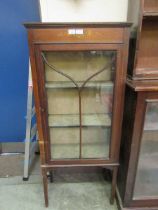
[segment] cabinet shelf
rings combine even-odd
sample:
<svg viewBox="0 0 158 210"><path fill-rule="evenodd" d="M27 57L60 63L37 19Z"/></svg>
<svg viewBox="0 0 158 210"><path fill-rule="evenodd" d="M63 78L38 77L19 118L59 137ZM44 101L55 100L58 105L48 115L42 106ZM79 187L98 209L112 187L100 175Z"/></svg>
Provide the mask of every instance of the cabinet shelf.
<svg viewBox="0 0 158 210"><path fill-rule="evenodd" d="M79 159L79 144L70 144L68 145L64 144L62 145L58 144L55 144L51 145L51 148L53 159L73 159ZM83 159L90 158L101 158L108 159L109 155L109 145L104 144L106 143L96 144L84 144L83 142L82 153L82 157Z"/></svg>
<svg viewBox="0 0 158 210"><path fill-rule="evenodd" d="M60 88L58 89L67 88L76 88L74 84L71 82L66 82L60 81L62 82L47 82L45 86L46 88L51 89L56 89ZM88 82L85 86L85 88L95 88L99 87L106 88L111 88L115 85L110 81L105 82L101 81L100 82L96 81L98 82ZM76 83L80 86L84 83L82 82L78 82Z"/></svg>
<svg viewBox="0 0 158 210"><path fill-rule="evenodd" d="M79 115L75 114L70 115L66 114L68 115L49 115L48 120L49 126L52 127L78 127L79 125ZM110 127L111 125L111 114L83 114L82 117L82 126L101 126Z"/></svg>

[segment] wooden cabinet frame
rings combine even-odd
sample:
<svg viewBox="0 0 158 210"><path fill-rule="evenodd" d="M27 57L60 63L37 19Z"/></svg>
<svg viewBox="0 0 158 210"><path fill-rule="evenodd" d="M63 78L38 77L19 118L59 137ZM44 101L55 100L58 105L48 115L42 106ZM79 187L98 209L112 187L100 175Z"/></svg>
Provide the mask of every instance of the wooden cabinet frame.
<svg viewBox="0 0 158 210"><path fill-rule="evenodd" d="M41 159L41 166L43 178L45 201L45 205L48 206L47 172L51 172L55 167L74 167L97 166L110 168L113 171L111 199L111 203L113 204L115 193L117 173L119 164L119 152L121 132L124 97L124 90L125 86L128 51L129 29L130 23L99 23L91 24L93 23L79 24L62 24L40 23L31 24L28 23L24 26L28 28L28 35L30 51L30 55L34 88L35 103L37 118L37 123L39 135L39 140ZM50 144L48 128L48 121L47 98L45 89L44 66L41 54L42 52L65 51L87 51L89 50L107 50L116 51L116 72L114 86L112 125L110 152L109 159L87 159L63 160L65 159L57 160L52 160L50 152ZM83 28L85 35L76 35L74 36L67 34L67 30L76 28Z"/></svg>
<svg viewBox="0 0 158 210"><path fill-rule="evenodd" d="M137 81L127 80L126 97L124 116L123 125L124 132L122 137L121 156L121 166L119 174L119 192L121 196L123 206L130 209L141 209L144 207L148 209L156 209L158 206L158 197L145 197L141 196L141 197L134 198L134 189L136 180L136 176L138 167L138 161L139 159L142 140L143 131L144 127L147 104L153 102L158 102L158 96L157 92L158 88L158 83L156 80L147 82L148 81ZM129 111L131 115L129 119ZM129 130L130 128L130 132L128 132Z"/></svg>

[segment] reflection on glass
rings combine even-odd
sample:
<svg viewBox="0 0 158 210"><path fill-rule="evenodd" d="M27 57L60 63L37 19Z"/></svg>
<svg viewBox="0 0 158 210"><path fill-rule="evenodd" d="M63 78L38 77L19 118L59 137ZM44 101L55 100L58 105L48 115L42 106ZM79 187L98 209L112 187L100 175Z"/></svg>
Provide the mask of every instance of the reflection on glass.
<svg viewBox="0 0 158 210"><path fill-rule="evenodd" d="M138 166L135 185L134 194L134 198L139 198L143 199L143 197L147 197L158 196L158 102L149 102L147 105L144 128L141 143L141 148L139 158Z"/></svg>
<svg viewBox="0 0 158 210"><path fill-rule="evenodd" d="M87 127L86 130L84 128L82 133L83 135L82 145L83 149L82 157L85 158L108 158L109 156L109 150L111 134L111 122L112 112L113 90L113 83L111 82L104 82L106 83L101 83L93 89L94 88L85 88L82 93L83 100L82 101L82 112L85 113L89 113L89 114L94 117L90 119L91 125L92 126ZM94 134L88 137L88 133Z"/></svg>
<svg viewBox="0 0 158 210"><path fill-rule="evenodd" d="M50 134L51 148L51 153L52 159L65 159L98 158L105 159L109 158L109 149L111 134L113 95L116 52L114 51L85 51L81 52L49 52L42 54L43 60L45 64L45 69L46 89L48 101L48 118Z"/></svg>

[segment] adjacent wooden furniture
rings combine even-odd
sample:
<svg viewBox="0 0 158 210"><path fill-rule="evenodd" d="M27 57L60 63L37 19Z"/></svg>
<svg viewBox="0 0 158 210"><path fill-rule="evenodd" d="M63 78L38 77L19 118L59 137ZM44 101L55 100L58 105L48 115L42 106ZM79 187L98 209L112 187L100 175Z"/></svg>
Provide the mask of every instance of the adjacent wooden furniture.
<svg viewBox="0 0 158 210"><path fill-rule="evenodd" d="M130 55L130 59L131 61L128 70L128 74L131 78L135 80L148 79L158 79L158 0L140 0L140 8L139 23L137 37L136 46L135 48L135 43L131 42ZM130 11L130 13L134 12L135 11Z"/></svg>
<svg viewBox="0 0 158 210"><path fill-rule="evenodd" d="M118 183L119 191L122 201L123 206L127 209L132 207L135 209L141 208L142 209L146 208L149 209L158 209L158 80L152 80L136 81L127 79L127 81L125 106L123 124L123 128L121 150L120 166Z"/></svg>
<svg viewBox="0 0 158 210"><path fill-rule="evenodd" d="M137 35L137 39L131 39L129 51L130 52L129 59L127 84L125 98L125 105L123 121L122 136L120 159L120 167L118 179L118 194L121 198L119 204L122 204L122 210L132 209L134 210L151 209L158 210L158 0L140 0L140 10L138 31ZM133 14L129 7L129 16ZM132 4L133 0L129 3ZM132 6L131 9L136 7Z"/></svg>
<svg viewBox="0 0 158 210"><path fill-rule="evenodd" d="M110 168L113 172L112 182L111 203L113 203L115 194L116 180L119 163L119 156L120 140L124 99L124 93L128 53L129 29L130 23L82 23L74 24L34 23L26 23L25 26L28 31L28 36L34 88L35 103L39 136L39 140L41 159L41 166L43 178L45 205L48 206L47 172L50 172L57 167L72 167L97 166Z"/></svg>

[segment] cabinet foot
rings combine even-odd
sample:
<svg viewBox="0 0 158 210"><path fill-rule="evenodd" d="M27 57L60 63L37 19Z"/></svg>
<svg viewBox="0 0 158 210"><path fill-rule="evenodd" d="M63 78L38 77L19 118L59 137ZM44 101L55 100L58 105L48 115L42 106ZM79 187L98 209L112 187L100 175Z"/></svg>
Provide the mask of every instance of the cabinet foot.
<svg viewBox="0 0 158 210"><path fill-rule="evenodd" d="M48 187L47 176L45 172L44 171L43 177L43 181L44 195L45 203L45 207L48 207Z"/></svg>
<svg viewBox="0 0 158 210"><path fill-rule="evenodd" d="M116 167L114 167L112 174L112 186L111 193L110 204L114 204L115 195L116 191L117 176L118 170L118 166Z"/></svg>
<svg viewBox="0 0 158 210"><path fill-rule="evenodd" d="M29 179L29 177L23 177L23 181L28 181Z"/></svg>

